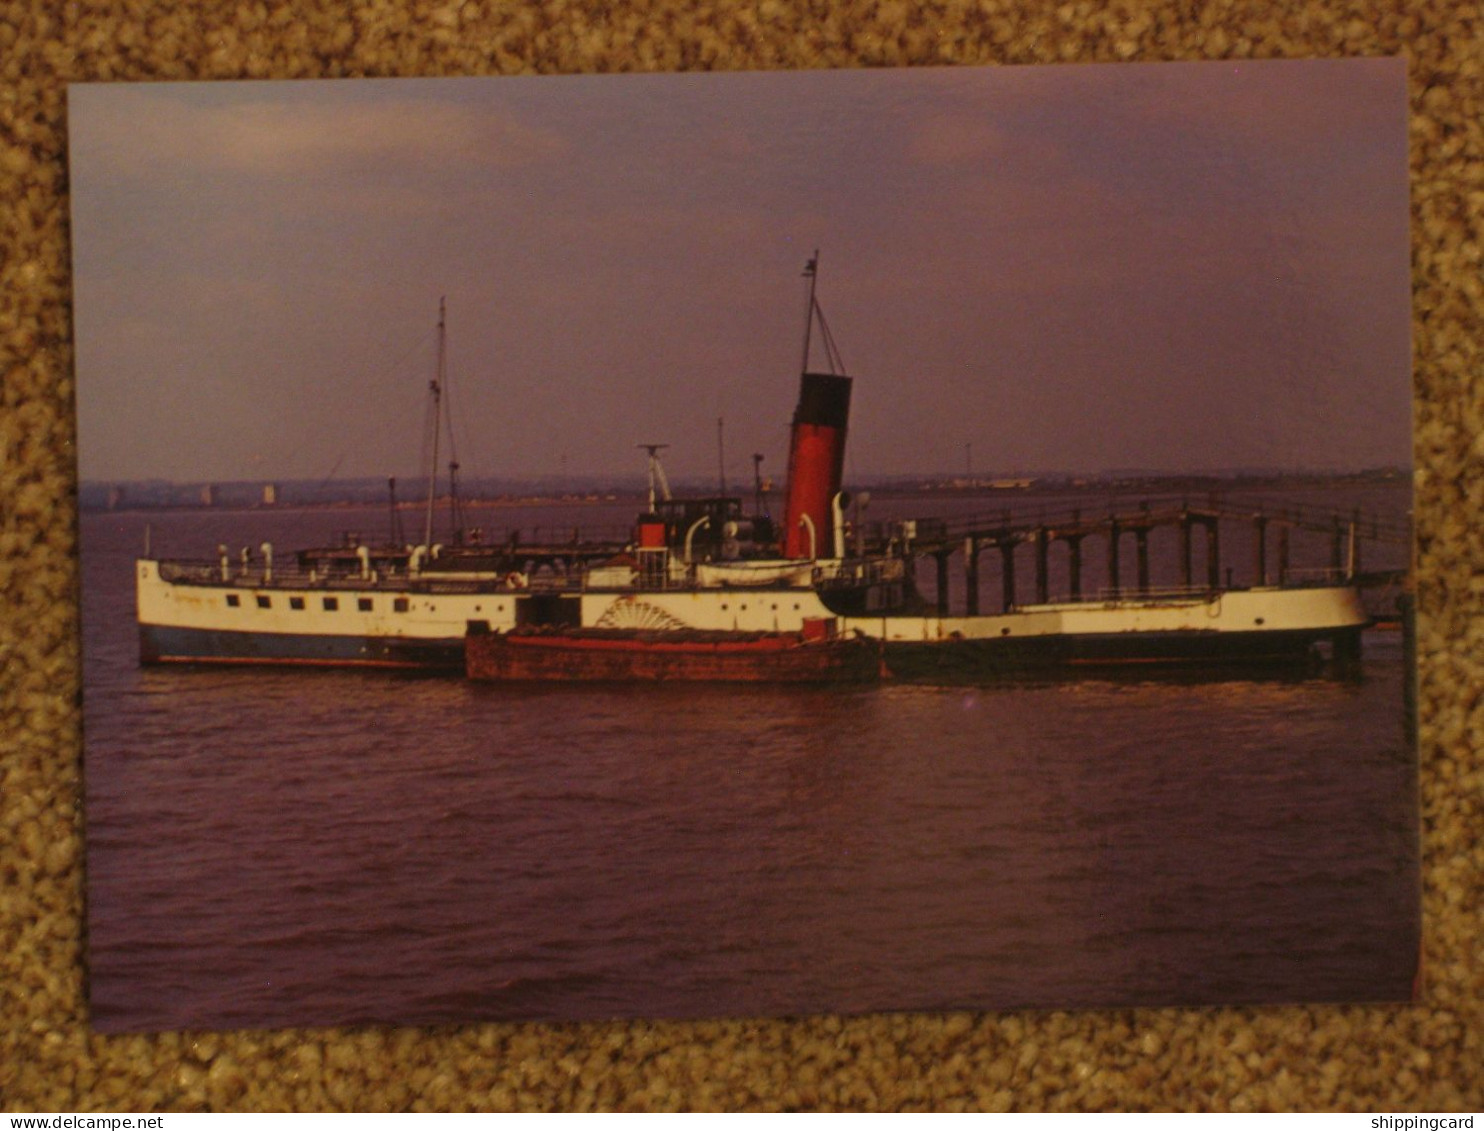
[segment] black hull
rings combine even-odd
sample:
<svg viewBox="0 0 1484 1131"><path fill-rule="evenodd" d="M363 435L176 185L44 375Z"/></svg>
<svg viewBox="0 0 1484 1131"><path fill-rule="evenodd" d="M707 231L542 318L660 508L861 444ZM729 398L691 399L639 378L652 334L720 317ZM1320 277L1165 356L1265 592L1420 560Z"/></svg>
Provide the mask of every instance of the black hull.
<svg viewBox="0 0 1484 1131"><path fill-rule="evenodd" d="M1126 674L1165 669L1309 669L1322 659L1320 645L1328 645L1335 660L1351 660L1359 657L1361 628L1320 632L1311 631L1118 633L909 642L889 641L884 646L884 665L892 678L915 682L958 682L1058 675L1074 677L1103 672Z"/></svg>
<svg viewBox="0 0 1484 1131"><path fill-rule="evenodd" d="M140 660L143 664L178 663L365 667L462 671L464 660L463 637L440 640L358 636L265 633L196 629L141 624L139 628Z"/></svg>

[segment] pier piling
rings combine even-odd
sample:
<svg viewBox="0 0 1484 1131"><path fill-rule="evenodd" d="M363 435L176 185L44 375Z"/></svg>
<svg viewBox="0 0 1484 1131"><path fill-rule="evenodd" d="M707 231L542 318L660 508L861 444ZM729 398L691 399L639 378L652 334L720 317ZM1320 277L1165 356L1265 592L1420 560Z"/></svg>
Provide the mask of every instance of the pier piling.
<svg viewBox="0 0 1484 1131"><path fill-rule="evenodd" d="M1014 562L1015 541L1009 537L998 542L1002 560L1002 597L1003 611L1009 613L1016 603L1016 584Z"/></svg>
<svg viewBox="0 0 1484 1131"><path fill-rule="evenodd" d="M935 558L938 616L950 617L950 558L964 553L965 615L976 616L985 612L980 555L993 547L1000 552L1002 609L1009 611L1018 604L1015 550L1023 543L1032 543L1034 600L1039 605L1056 600L1119 599L1149 595L1168 582L1151 577L1162 554L1150 552L1151 533L1167 526L1179 531L1175 557L1181 588L1217 591L1237 585L1291 585L1291 543L1294 530L1330 540L1330 570L1335 580L1375 580L1362 572L1362 539L1398 544L1409 535L1400 525L1384 525L1356 512L1334 513L1286 507L1275 509L1260 501L1225 504L1214 495L1209 501L1163 500L1122 509L1099 509L1084 518L1080 508L1064 513L1041 511L1018 519L1010 509L951 524L926 519L915 528L911 542L915 555ZM1239 575L1222 561L1221 526L1225 520L1251 529L1250 570ZM1106 582L1091 595L1084 593L1083 541L1090 536L1105 539ZM1067 544L1066 592L1052 593L1050 557L1054 542ZM1122 545L1126 533L1134 535L1136 578L1128 584L1123 576ZM1196 574L1196 528L1204 531L1204 576ZM1269 527L1276 527L1276 551L1270 555Z"/></svg>
<svg viewBox="0 0 1484 1131"><path fill-rule="evenodd" d="M967 538L964 543L966 596L966 615L976 617L979 613L979 558L980 545L975 538Z"/></svg>
<svg viewBox="0 0 1484 1131"><path fill-rule="evenodd" d="M1182 509L1179 519L1181 578L1181 586L1188 590L1193 586L1193 569L1192 562L1193 556L1192 537L1193 521L1187 509Z"/></svg>
<svg viewBox="0 0 1484 1131"><path fill-rule="evenodd" d="M1036 602L1043 604L1049 601L1049 554L1050 532L1046 527L1038 527L1034 533L1036 573Z"/></svg>

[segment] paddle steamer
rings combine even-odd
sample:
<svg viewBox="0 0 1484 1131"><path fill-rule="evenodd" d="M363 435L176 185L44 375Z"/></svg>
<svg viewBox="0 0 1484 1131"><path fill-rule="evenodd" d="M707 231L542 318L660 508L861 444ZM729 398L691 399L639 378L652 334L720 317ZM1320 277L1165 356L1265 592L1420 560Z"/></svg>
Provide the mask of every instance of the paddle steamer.
<svg viewBox="0 0 1484 1131"><path fill-rule="evenodd" d="M1300 662L1324 645L1338 655L1355 655L1368 617L1350 585L1229 587L1018 605L997 615L934 616L915 586L916 555L906 523L868 549L849 535L843 469L852 388L816 296L817 258L806 268L809 290L799 394L791 428L787 489L781 518L744 513L739 497L673 498L655 445L649 444L649 503L626 541L561 547L436 545L433 538L433 474L422 541L379 548L356 544L301 551L276 568L271 545L195 563L144 558L135 563L141 662L301 664L465 669L466 638L477 638L481 670L492 671L497 653L524 671L569 679L583 661L612 678L647 678L658 667L651 641L692 642L692 671L719 670L696 657L727 653L714 634L735 634L737 664L765 671L770 648L781 674L790 648L823 625L835 639L871 641L882 674L932 680L1108 665ZM811 337L818 326L829 371L811 371ZM440 307L438 376L430 383L436 405L444 374L444 317ZM566 665L535 659L553 640L567 649ZM602 644L602 632L630 634L628 649ZM456 497L455 462L450 465L450 493Z"/></svg>

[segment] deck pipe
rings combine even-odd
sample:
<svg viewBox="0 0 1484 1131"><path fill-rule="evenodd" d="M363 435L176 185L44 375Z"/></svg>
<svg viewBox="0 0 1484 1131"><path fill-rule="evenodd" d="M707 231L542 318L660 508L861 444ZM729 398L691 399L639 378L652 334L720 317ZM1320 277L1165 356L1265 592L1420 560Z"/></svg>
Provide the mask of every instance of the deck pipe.
<svg viewBox="0 0 1484 1131"><path fill-rule="evenodd" d="M845 507L849 504L850 498L849 493L842 491L836 491L831 497L831 513L833 533L833 550L836 560L843 560L846 556Z"/></svg>
<svg viewBox="0 0 1484 1131"><path fill-rule="evenodd" d="M812 516L807 513L800 515L797 526L808 535L807 554L790 553L789 557L806 557L810 560L817 559L817 528Z"/></svg>
<svg viewBox="0 0 1484 1131"><path fill-rule="evenodd" d="M696 533L704 527L710 526L710 519L706 516L702 516L692 523L685 535L684 544L684 562L688 565L694 561L693 554L693 543Z"/></svg>

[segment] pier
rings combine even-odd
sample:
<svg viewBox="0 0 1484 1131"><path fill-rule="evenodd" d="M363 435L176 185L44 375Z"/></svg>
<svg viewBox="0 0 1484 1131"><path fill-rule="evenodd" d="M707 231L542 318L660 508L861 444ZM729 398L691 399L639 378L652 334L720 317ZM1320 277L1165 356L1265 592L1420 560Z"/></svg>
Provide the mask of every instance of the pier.
<svg viewBox="0 0 1484 1131"><path fill-rule="evenodd" d="M1130 596L1158 596L1232 588L1238 567L1245 587L1330 581L1367 586L1393 584L1405 577L1405 569L1363 570L1367 544L1409 546L1412 532L1406 522L1297 505L1214 497L1199 502L1184 498L1151 498L1135 505L1113 504L1105 511L1084 506L1058 510L1010 510L952 519L918 519L893 525L897 535L915 555L934 560L938 615L948 616L953 563L958 558L964 581L964 616L982 613L981 560L987 551L999 555L1000 611L1009 611L1022 601L1017 550L1030 546L1029 603L1044 604L1054 600L1109 600ZM1163 530L1175 539L1176 578L1167 578L1157 585L1151 571L1151 540ZM1310 539L1308 560L1314 560L1314 537L1328 541L1327 567L1293 568L1293 535L1301 533ZM1102 553L1106 583L1095 593L1086 593L1085 568L1093 553ZM1065 546L1066 592L1053 595L1051 584L1053 547ZM1230 539L1234 527L1247 529L1246 545L1236 552L1222 545L1223 525ZM872 529L866 547L891 537L882 529Z"/></svg>

